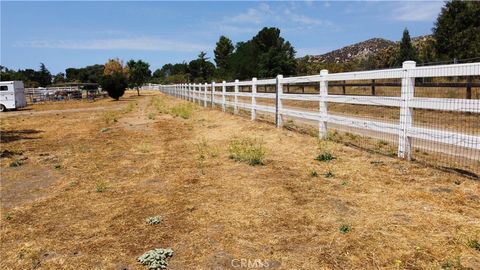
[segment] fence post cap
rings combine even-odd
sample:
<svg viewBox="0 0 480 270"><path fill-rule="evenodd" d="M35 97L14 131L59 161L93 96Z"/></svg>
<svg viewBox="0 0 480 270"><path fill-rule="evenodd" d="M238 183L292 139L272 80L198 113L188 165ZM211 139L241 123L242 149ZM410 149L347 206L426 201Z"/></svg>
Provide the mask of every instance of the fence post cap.
<svg viewBox="0 0 480 270"><path fill-rule="evenodd" d="M223 84L227 83L225 82L227 81L222 81Z"/></svg>
<svg viewBox="0 0 480 270"><path fill-rule="evenodd" d="M256 81L257 79L258 78L254 77L253 76L252 81Z"/></svg>
<svg viewBox="0 0 480 270"><path fill-rule="evenodd" d="M324 69L320 71L320 75L325 75L329 73L328 70Z"/></svg>
<svg viewBox="0 0 480 270"><path fill-rule="evenodd" d="M240 81L237 79L236 78L235 83L238 83Z"/></svg>
<svg viewBox="0 0 480 270"><path fill-rule="evenodd" d="M414 61L404 61L402 64L402 68L415 68L416 66L416 62Z"/></svg>
<svg viewBox="0 0 480 270"><path fill-rule="evenodd" d="M276 75L278 76L276 77L280 79L283 78L283 75L279 74L280 75Z"/></svg>

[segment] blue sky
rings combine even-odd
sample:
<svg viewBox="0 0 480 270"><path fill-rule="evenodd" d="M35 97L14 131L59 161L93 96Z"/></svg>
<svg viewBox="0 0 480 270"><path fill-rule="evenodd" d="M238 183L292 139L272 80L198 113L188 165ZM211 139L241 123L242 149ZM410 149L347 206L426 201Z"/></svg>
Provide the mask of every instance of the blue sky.
<svg viewBox="0 0 480 270"><path fill-rule="evenodd" d="M110 58L118 57L126 61L130 59L142 59L150 63L152 71L164 64L193 60L203 49L211 58L216 41L222 34L232 39L234 43L251 39L263 26L278 27L282 30L282 36L291 42L295 48L299 57L308 54L319 54L374 37L399 40L404 28L408 28L412 36L430 34L435 20L443 5L443 1L374 1L364 2L340 1L248 2L101 2L11 2L1 1L1 65L16 69L33 68L37 69L40 62L44 62L52 73L62 72L69 67L81 67L98 63L103 63Z"/></svg>

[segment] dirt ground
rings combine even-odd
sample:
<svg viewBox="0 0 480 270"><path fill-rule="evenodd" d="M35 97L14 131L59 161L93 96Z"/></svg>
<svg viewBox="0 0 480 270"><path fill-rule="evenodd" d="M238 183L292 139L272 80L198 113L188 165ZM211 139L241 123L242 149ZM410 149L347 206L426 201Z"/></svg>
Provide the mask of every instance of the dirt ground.
<svg viewBox="0 0 480 270"><path fill-rule="evenodd" d="M480 182L394 158L370 153L332 142L318 142L316 138L218 111L195 105L192 116L186 119L167 113L170 108L187 102L155 92L144 91L139 98L132 91L120 102L105 100L92 103L78 103L71 109L67 103L37 105L26 114L20 111L7 116L1 115L1 242L0 269L148 269L136 261L137 257L150 249L170 247L175 251L167 269L253 269L242 263L260 260L265 264L250 265L262 269L480 269L480 230ZM266 149L266 163L261 166L253 166L229 159L228 146L233 137L247 137L262 140ZM327 163L313 160L323 150L329 150L337 158ZM146 225L145 218L160 215L164 220L158 225Z"/></svg>

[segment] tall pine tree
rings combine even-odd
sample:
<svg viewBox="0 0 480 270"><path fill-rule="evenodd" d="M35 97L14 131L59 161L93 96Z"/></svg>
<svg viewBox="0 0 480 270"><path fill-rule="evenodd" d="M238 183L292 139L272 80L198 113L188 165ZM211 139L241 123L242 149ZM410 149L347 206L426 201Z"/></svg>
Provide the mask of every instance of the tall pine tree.
<svg viewBox="0 0 480 270"><path fill-rule="evenodd" d="M406 28L405 27L400 45L400 49L396 59L395 64L397 66L401 66L404 61L418 61L418 54L416 50L412 45L411 40L408 29Z"/></svg>

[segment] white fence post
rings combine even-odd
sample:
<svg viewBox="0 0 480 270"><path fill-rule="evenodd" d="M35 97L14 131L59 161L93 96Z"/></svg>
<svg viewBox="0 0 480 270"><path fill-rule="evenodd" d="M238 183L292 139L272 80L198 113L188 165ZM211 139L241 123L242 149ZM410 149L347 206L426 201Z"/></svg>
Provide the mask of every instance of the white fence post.
<svg viewBox="0 0 480 270"><path fill-rule="evenodd" d="M187 100L190 101L191 101L191 83L188 83L187 90Z"/></svg>
<svg viewBox="0 0 480 270"><path fill-rule="evenodd" d="M257 86L256 84L257 78L253 77L255 78L252 78L251 92L252 97L251 104L251 119L253 122L256 118L256 100Z"/></svg>
<svg viewBox="0 0 480 270"><path fill-rule="evenodd" d="M214 108L215 98L215 82L213 81L211 85L211 107Z"/></svg>
<svg viewBox="0 0 480 270"><path fill-rule="evenodd" d="M238 86L239 80L237 79L235 80L234 89L234 114L238 114L238 98L239 88L239 84Z"/></svg>
<svg viewBox="0 0 480 270"><path fill-rule="evenodd" d="M225 97L226 93L226 81L223 81L222 84L222 111L225 112L226 110L226 95Z"/></svg>
<svg viewBox="0 0 480 270"><path fill-rule="evenodd" d="M192 88L192 102L195 103L196 103L196 85L197 84L193 83Z"/></svg>
<svg viewBox="0 0 480 270"><path fill-rule="evenodd" d="M282 83L283 75L277 75L276 80L276 126L279 128L283 126L282 112L283 108L282 100L281 98L283 94L283 85Z"/></svg>
<svg viewBox="0 0 480 270"><path fill-rule="evenodd" d="M204 107L207 107L207 88L208 84L206 83L204 83L204 98L203 96L204 103Z"/></svg>
<svg viewBox="0 0 480 270"><path fill-rule="evenodd" d="M319 108L320 117L319 124L319 135L320 139L326 139L327 137L327 121L328 115L327 104L326 100L328 95L328 82L327 80L328 70L322 70L320 71L321 79L320 77L319 94L320 95Z"/></svg>
<svg viewBox="0 0 480 270"><path fill-rule="evenodd" d="M405 61L402 66L404 74L402 79L401 92L400 122L400 132L399 136L398 157L406 159L411 161L411 139L408 135L408 131L412 126L413 109L409 105L410 101L414 98L415 80L414 76L412 78L411 70L415 69L416 65L415 61Z"/></svg>

